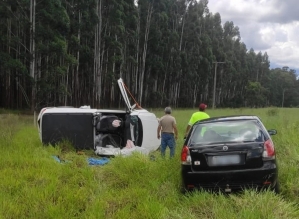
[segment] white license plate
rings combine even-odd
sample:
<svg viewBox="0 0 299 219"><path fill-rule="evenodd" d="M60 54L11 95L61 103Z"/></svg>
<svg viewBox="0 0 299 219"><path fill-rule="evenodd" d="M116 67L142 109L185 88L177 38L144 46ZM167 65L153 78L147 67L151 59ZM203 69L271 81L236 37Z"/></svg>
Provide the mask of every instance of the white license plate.
<svg viewBox="0 0 299 219"><path fill-rule="evenodd" d="M226 192L231 192L231 189L230 188L226 188L225 191Z"/></svg>
<svg viewBox="0 0 299 219"><path fill-rule="evenodd" d="M227 155L223 156L209 156L208 158L210 167L211 166L222 166L235 165L240 164L241 160L239 155Z"/></svg>

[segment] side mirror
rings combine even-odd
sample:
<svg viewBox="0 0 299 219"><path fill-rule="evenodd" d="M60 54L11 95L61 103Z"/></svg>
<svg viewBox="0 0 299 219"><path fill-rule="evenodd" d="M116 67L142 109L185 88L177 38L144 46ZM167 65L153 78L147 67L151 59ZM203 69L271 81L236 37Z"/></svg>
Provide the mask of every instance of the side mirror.
<svg viewBox="0 0 299 219"><path fill-rule="evenodd" d="M269 135L276 135L277 134L277 130L273 129L269 129L271 130L268 130Z"/></svg>

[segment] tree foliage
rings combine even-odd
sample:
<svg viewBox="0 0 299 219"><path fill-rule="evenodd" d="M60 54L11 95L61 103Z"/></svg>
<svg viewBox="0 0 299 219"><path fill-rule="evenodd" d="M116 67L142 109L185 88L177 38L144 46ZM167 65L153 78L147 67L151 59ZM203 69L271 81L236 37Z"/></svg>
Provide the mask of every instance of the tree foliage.
<svg viewBox="0 0 299 219"><path fill-rule="evenodd" d="M215 102L217 107L254 107L277 106L294 107L299 105L299 82L295 71L287 67L270 69L270 59L266 53L256 52L251 48L247 49L241 38L239 28L230 20L222 25L220 13L210 13L207 0L137 0L47 0L11 0L0 2L0 107L13 108L26 108L32 106L36 109L45 106L70 105L77 106L87 104L93 107L118 107L122 104L116 81L119 77L123 78L127 86L140 104L149 107L161 107L167 105L178 107L193 107L202 102L212 105L214 88L215 62L225 62L217 66ZM33 1L36 1L35 12L35 34L31 30L30 9ZM32 61L31 38L35 41L34 60L34 68L29 68Z"/></svg>

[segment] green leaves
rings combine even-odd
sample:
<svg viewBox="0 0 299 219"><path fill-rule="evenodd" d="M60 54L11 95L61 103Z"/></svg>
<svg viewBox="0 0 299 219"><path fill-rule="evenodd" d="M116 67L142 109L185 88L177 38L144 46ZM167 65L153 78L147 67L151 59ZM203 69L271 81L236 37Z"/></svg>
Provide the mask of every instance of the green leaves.
<svg viewBox="0 0 299 219"><path fill-rule="evenodd" d="M249 81L247 86L246 87L246 96L247 106L252 107L262 107L266 106L266 102L267 98L268 90L262 86L261 85L259 82L253 82Z"/></svg>
<svg viewBox="0 0 299 219"><path fill-rule="evenodd" d="M157 1L141 0L137 1L129 0L36 0L35 67L35 72L39 94L37 102L41 107L49 103L75 105L86 101L87 95L92 103L119 107L119 96L116 92L115 78L123 77L132 93L145 105L151 107L159 107L169 105L189 107L201 101L211 105L215 75L213 61L223 61L226 65L219 65L216 72L216 106L244 106L246 97L251 105L262 105L262 101L269 105L281 106L283 94L285 106L299 106L299 86L295 72L287 67L270 71L270 61L267 53L255 52L253 48L247 49L241 38L239 28L234 25L234 21L226 21L223 26L220 13L209 13L208 0L161 0ZM24 102L21 90L15 91L17 84L11 85L12 78L28 73L30 61L33 57L30 53L30 0L25 0L2 1L0 8L0 49L0 74L5 77L0 78L0 84L4 84L3 97L11 97L8 102L4 98L0 104L6 107L13 107L15 102L10 100L18 99L22 107ZM25 77L21 79L28 96L31 92L31 81ZM63 87L69 96L54 92ZM257 94L256 85L247 82L259 82L261 92ZM162 94L160 100L152 101L153 96ZM258 101L252 101L254 94L258 95ZM54 95L48 95L48 87ZM48 86L39 86L44 83Z"/></svg>
<svg viewBox="0 0 299 219"><path fill-rule="evenodd" d="M20 60L16 59L15 59L8 54L3 52L0 52L0 65L4 71L0 71L0 75L2 75L2 76L7 72L18 71L20 75L21 74L27 73L27 71L26 67ZM11 71L6 71L6 70L10 70Z"/></svg>

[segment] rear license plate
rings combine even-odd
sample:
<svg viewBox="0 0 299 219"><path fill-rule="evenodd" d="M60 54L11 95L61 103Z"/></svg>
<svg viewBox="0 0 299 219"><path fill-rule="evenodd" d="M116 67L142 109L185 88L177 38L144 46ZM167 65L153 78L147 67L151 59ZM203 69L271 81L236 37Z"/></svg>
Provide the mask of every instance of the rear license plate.
<svg viewBox="0 0 299 219"><path fill-rule="evenodd" d="M231 189L229 188L225 188L225 192L231 192Z"/></svg>
<svg viewBox="0 0 299 219"><path fill-rule="evenodd" d="M222 156L209 156L208 159L209 166L224 166L233 165L237 165L241 163L241 159L239 155L226 155Z"/></svg>

